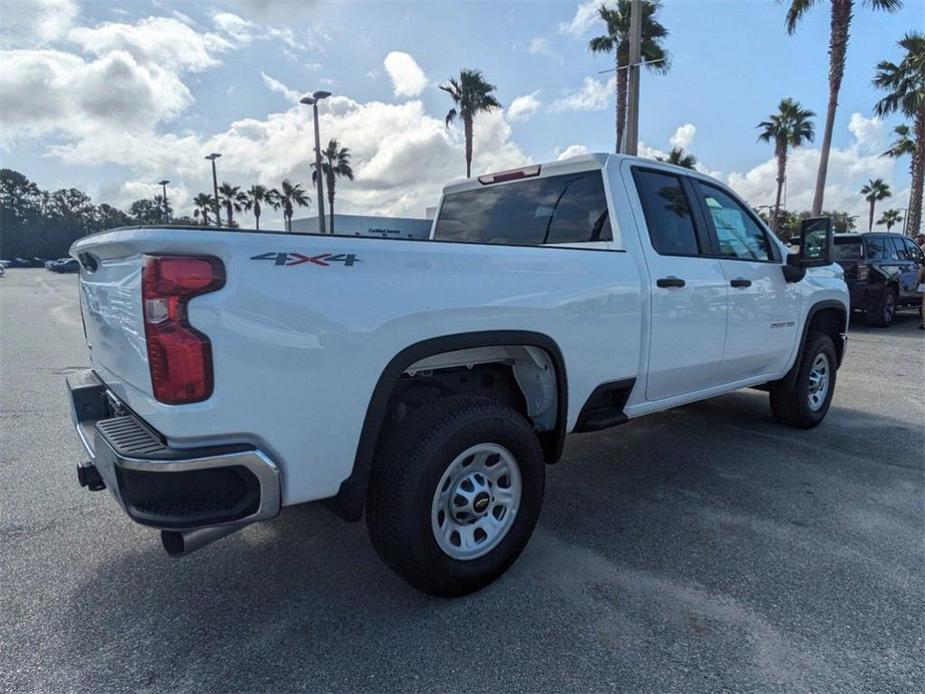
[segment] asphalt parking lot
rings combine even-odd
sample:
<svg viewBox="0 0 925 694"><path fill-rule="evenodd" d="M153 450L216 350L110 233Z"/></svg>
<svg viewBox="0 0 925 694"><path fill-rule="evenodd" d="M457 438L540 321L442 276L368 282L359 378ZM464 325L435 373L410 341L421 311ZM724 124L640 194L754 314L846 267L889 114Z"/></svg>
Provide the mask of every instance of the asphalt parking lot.
<svg viewBox="0 0 925 694"><path fill-rule="evenodd" d="M252 527L180 561L166 557L154 532L130 522L107 494L92 494L78 487L74 467L83 452L70 426L64 379L69 370L87 365L73 275L54 275L43 270L9 270L0 287L0 691L588 691L677 692L712 691L923 691L925 687L925 510L925 337L913 312L902 312L888 331L853 325L847 361L840 373L832 410L822 426L806 433L781 427L771 419L765 393L749 390L639 420L608 432L570 437L563 462L549 469L546 502L537 532L521 559L504 578L480 593L453 602L422 596L390 573L373 553L362 524L346 525L319 505L287 509L275 521Z"/></svg>

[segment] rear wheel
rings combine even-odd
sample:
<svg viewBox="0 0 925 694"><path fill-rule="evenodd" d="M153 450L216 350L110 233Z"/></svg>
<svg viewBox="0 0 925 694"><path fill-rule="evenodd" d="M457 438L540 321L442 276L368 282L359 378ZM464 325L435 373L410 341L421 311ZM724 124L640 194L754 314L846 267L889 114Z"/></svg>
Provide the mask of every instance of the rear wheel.
<svg viewBox="0 0 925 694"><path fill-rule="evenodd" d="M440 596L459 596L478 590L499 577L520 555L535 527L542 501L545 471L541 448L532 427L520 413L502 403L483 397L451 396L412 412L387 439L375 462L370 482L366 514L370 539L379 556L398 574L421 591Z"/></svg>
<svg viewBox="0 0 925 694"><path fill-rule="evenodd" d="M833 342L828 335L818 332L810 332L798 363L793 368L797 370L769 387L771 411L776 420L791 427L805 429L815 427L824 419L827 413L834 393L837 359Z"/></svg>
<svg viewBox="0 0 925 694"><path fill-rule="evenodd" d="M895 286L885 286L871 308L866 313L867 324L878 327L888 327L892 322L896 312L898 300L898 292Z"/></svg>

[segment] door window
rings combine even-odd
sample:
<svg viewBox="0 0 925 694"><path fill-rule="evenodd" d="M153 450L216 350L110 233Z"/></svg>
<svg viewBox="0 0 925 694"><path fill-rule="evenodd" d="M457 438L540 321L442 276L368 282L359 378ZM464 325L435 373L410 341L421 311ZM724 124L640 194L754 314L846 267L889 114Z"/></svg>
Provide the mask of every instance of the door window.
<svg viewBox="0 0 925 694"><path fill-rule="evenodd" d="M695 256L701 254L690 203L678 176L649 170L635 169L634 175L652 245L656 252L662 255Z"/></svg>
<svg viewBox="0 0 925 694"><path fill-rule="evenodd" d="M867 238L867 257L871 260L883 260L888 258L886 250L885 239L881 237Z"/></svg>
<svg viewBox="0 0 925 694"><path fill-rule="evenodd" d="M925 261L925 256L920 247L915 244L915 242L908 238L904 238L903 241L906 246L908 258L919 263Z"/></svg>
<svg viewBox="0 0 925 694"><path fill-rule="evenodd" d="M770 243L764 231L741 205L730 196L716 187L698 182L697 186L702 196L705 206L711 217L719 246L720 255L741 260L768 261L773 259Z"/></svg>
<svg viewBox="0 0 925 694"><path fill-rule="evenodd" d="M895 238L886 238L887 245L888 257L892 260L906 260L906 251L901 239Z"/></svg>

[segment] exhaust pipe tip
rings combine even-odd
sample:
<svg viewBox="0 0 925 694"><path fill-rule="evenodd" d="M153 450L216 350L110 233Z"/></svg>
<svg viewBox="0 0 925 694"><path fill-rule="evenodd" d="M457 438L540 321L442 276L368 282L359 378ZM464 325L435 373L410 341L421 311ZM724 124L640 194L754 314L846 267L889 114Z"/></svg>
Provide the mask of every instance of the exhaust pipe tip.
<svg viewBox="0 0 925 694"><path fill-rule="evenodd" d="M244 525L228 525L209 527L185 531L161 530L161 541L165 550L170 557L178 558L185 556L244 527Z"/></svg>

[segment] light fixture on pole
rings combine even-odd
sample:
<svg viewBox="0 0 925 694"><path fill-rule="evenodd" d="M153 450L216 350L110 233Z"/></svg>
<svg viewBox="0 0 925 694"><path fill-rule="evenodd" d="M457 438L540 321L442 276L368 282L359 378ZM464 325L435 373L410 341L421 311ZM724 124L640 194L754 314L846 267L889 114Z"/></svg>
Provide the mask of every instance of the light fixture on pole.
<svg viewBox="0 0 925 694"><path fill-rule="evenodd" d="M313 110L315 150L315 161L316 167L315 171L318 217L318 231L323 234L326 233L326 229L324 215L324 207L320 142L318 107L318 102L323 99L332 96L330 92L319 90L314 92L309 96L305 96L300 99L301 104L312 106Z"/></svg>
<svg viewBox="0 0 925 694"><path fill-rule="evenodd" d="M169 211L167 194L166 189L166 185L170 183L170 181L166 179L161 180L157 184L162 186L163 194L163 218L165 222L169 221Z"/></svg>
<svg viewBox="0 0 925 694"><path fill-rule="evenodd" d="M221 226L220 208L219 204L218 195L217 177L215 160L222 155L219 153L212 153L204 157L208 160L211 160L212 168L214 203L214 210L216 218L216 225Z"/></svg>

